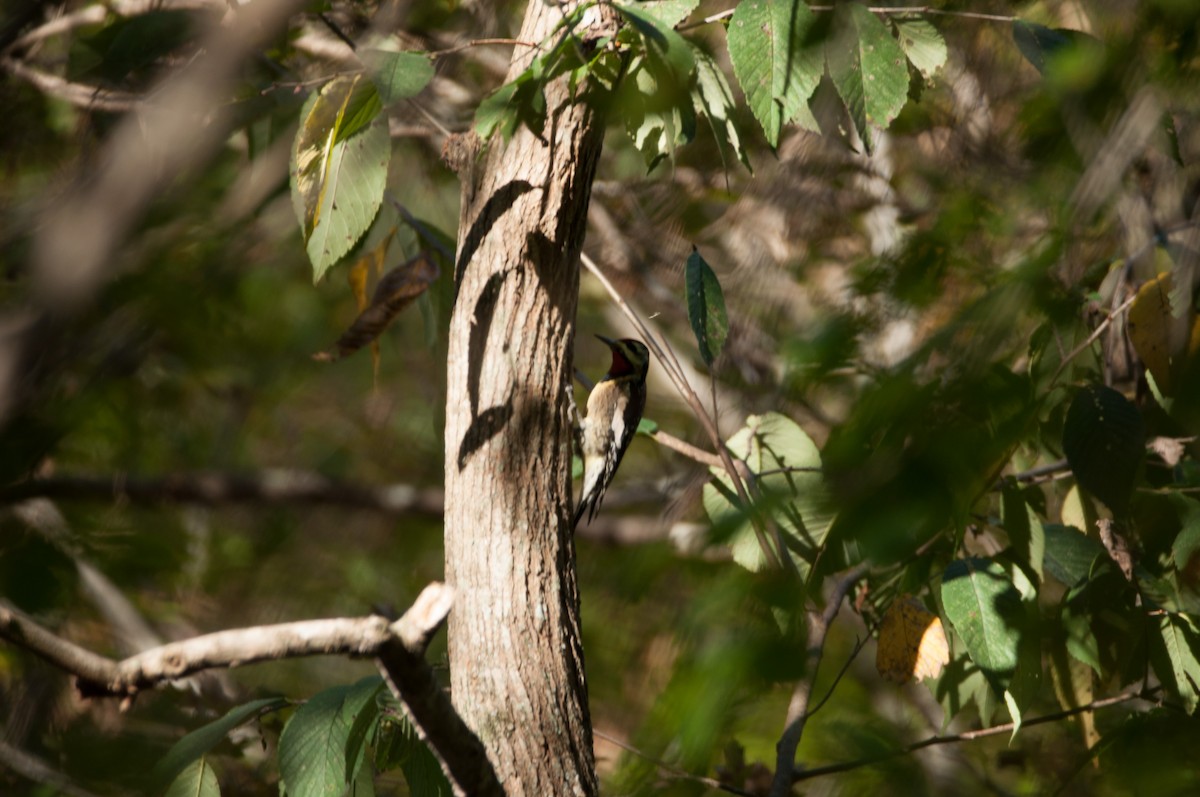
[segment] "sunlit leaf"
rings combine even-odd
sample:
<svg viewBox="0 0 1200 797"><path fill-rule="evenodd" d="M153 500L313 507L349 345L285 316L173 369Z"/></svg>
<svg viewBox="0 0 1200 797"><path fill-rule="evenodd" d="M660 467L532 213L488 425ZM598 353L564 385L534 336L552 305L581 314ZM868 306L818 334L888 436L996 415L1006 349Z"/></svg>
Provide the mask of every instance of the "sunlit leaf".
<svg viewBox="0 0 1200 797"><path fill-rule="evenodd" d="M370 226L382 202L390 153L390 141L378 94L370 80L361 75L331 80L312 103L306 103L292 153L292 180L293 202L300 220L316 282L332 266L351 250Z"/></svg>
<svg viewBox="0 0 1200 797"><path fill-rule="evenodd" d="M971 558L953 561L947 568L943 577L942 596L945 612L953 627L965 644L971 658L981 669L999 692L1003 691L1017 666L1020 634L1021 599L1009 576L998 563L985 559Z"/></svg>
<svg viewBox="0 0 1200 797"><path fill-rule="evenodd" d="M751 111L762 126L768 143L773 147L778 147L782 126L798 117L825 71L821 42L813 40L817 22L806 4L797 0L751 0L738 4L730 20L727 36L729 52L735 75L745 95Z"/></svg>
<svg viewBox="0 0 1200 797"><path fill-rule="evenodd" d="M717 64L703 51L693 45L692 49L697 69L697 82L693 92L696 104L702 108L712 130L724 163L737 159L748 169L752 171L748 156L742 144L736 127L732 119L735 104L731 89Z"/></svg>
<svg viewBox="0 0 1200 797"><path fill-rule="evenodd" d="M345 685L329 688L315 695L296 711L283 730L279 742L279 770L290 797L339 797L354 778L363 762L363 749L360 741L352 746L351 734L360 713L370 709L383 684L379 676L372 676L352 685ZM347 757L352 747L354 758Z"/></svg>
<svg viewBox="0 0 1200 797"><path fill-rule="evenodd" d="M1130 341L1153 378L1153 383L1164 398L1173 396L1188 367L1200 357L1200 321L1190 301L1180 301L1174 286L1172 272L1165 272L1141 286L1128 312L1127 325Z"/></svg>
<svg viewBox="0 0 1200 797"><path fill-rule="evenodd" d="M784 536L789 552L803 575L820 551L833 519L828 493L821 470L820 452L809 436L792 420L775 412L761 416L749 416L744 427L727 442L734 456L744 460L750 469L759 474L760 509L771 514ZM759 571L772 564L766 559L745 511L738 505L732 483L722 469L712 468L715 480L704 487L704 506L716 529L727 538L735 561L751 571Z"/></svg>
<svg viewBox="0 0 1200 797"><path fill-rule="evenodd" d="M688 17L699 5L699 0L644 0L640 2L619 4L625 6L630 6L640 13L653 19L663 26L669 28L673 28Z"/></svg>
<svg viewBox="0 0 1200 797"><path fill-rule="evenodd" d="M836 6L835 34L826 45L826 58L830 75L854 122L865 146L870 148L872 139L868 124L886 128L904 106L907 99L909 76L904 52L884 24L864 6L858 3L843 3Z"/></svg>
<svg viewBox="0 0 1200 797"><path fill-rule="evenodd" d="M1165 612L1158 620L1158 631L1161 636L1162 650L1166 657L1166 666L1156 667L1157 674L1169 691L1181 701L1186 712L1192 715L1200 702L1200 637L1194 624L1179 615Z"/></svg>
<svg viewBox="0 0 1200 797"><path fill-rule="evenodd" d="M675 148L694 139L696 120L691 98L691 87L695 79L696 67L691 46L676 32L642 11L640 5L616 7L629 24L627 29L636 34L631 46L641 50L641 56L633 59L620 98L627 131L645 158L649 169L673 154Z"/></svg>
<svg viewBox="0 0 1200 797"><path fill-rule="evenodd" d="M206 756L201 756L186 767L172 782L166 791L164 797L218 797L221 793L216 773Z"/></svg>
<svg viewBox="0 0 1200 797"><path fill-rule="evenodd" d="M897 41L914 67L928 80L945 65L948 55L946 43L940 32L927 20L921 17L892 17L897 33Z"/></svg>
<svg viewBox="0 0 1200 797"><path fill-rule="evenodd" d="M891 603L881 622L877 650L876 669L884 678L902 684L912 679L938 678L949 659L949 646L940 618L912 595L900 595Z"/></svg>

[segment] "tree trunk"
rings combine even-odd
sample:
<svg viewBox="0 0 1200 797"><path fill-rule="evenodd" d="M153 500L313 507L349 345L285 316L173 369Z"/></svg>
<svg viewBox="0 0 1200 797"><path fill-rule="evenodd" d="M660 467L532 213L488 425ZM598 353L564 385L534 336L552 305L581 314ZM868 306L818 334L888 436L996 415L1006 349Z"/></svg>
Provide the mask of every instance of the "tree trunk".
<svg viewBox="0 0 1200 797"><path fill-rule="evenodd" d="M594 171L602 143L602 120L583 104L571 104L561 80L547 90L548 115L541 140L522 127L507 145L495 138L475 180L466 168L455 279L458 291L450 328L446 433L446 578L457 592L449 628L452 699L459 712L483 742L508 795L597 794L581 639L570 499L571 429L565 399L573 378L572 349L579 277L578 263ZM530 0L519 41L542 42L562 17L556 4ZM509 75L510 80L527 65L535 53L518 45Z"/></svg>

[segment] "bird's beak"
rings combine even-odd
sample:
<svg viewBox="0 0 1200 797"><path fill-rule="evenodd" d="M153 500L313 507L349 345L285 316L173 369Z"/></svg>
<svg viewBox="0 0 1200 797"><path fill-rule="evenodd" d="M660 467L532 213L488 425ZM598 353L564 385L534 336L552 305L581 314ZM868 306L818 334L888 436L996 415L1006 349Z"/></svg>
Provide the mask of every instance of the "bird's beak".
<svg viewBox="0 0 1200 797"><path fill-rule="evenodd" d="M607 337L597 334L594 336L612 348L616 346L616 341Z"/></svg>

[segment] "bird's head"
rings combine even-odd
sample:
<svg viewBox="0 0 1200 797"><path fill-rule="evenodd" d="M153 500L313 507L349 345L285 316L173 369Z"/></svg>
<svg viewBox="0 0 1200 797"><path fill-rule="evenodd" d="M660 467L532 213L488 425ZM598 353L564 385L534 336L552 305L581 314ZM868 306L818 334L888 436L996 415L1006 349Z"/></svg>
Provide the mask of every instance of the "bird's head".
<svg viewBox="0 0 1200 797"><path fill-rule="evenodd" d="M597 334L596 337L609 346L612 354L612 363L608 372L607 376L611 378L632 375L636 375L644 379L647 373L650 360L649 350L641 341L630 338L615 340Z"/></svg>

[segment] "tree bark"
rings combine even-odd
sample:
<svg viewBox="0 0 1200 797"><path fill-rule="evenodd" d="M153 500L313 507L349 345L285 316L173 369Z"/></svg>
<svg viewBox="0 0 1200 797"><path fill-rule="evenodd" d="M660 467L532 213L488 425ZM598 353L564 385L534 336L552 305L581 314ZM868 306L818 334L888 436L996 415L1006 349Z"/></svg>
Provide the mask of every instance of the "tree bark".
<svg viewBox="0 0 1200 797"><path fill-rule="evenodd" d="M465 170L456 270L457 293L449 337L445 470L446 501L445 524L446 578L457 594L449 625L452 701L481 740L508 795L593 794L598 792L588 708L570 510L571 421L565 401L573 373L572 350L579 277L578 265L592 180L602 143L602 119L583 103L571 103L562 80L547 89L547 118L541 137L522 127L508 143L494 139L475 179ZM530 0L518 41L541 42L561 19L559 5ZM518 45L508 79L524 70L535 53Z"/></svg>

